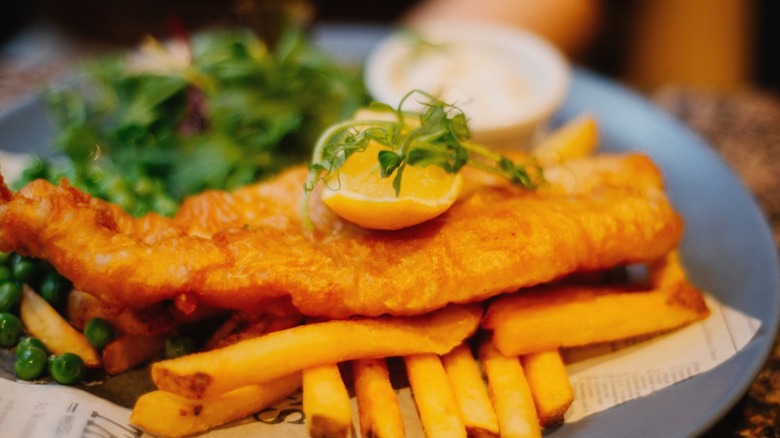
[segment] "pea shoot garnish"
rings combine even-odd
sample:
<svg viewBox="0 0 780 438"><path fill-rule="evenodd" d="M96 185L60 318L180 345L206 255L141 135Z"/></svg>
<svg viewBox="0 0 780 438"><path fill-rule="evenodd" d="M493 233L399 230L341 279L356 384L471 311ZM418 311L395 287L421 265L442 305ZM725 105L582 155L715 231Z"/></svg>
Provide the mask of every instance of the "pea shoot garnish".
<svg viewBox="0 0 780 438"><path fill-rule="evenodd" d="M516 163L504 156L488 148L469 141L470 133L465 114L455 106L444 102L424 91L414 90L405 95L396 108L386 104L373 102L370 106L372 118L357 118L334 124L321 135L315 145L307 179L304 186L303 217L307 227L311 228L308 206L309 196L319 182L325 180L332 181L329 177L340 169L351 155L366 151L370 143L381 147L377 154L376 168L382 178L392 178L392 187L397 198L400 192L405 169L409 166L437 166L448 173L455 174L466 165L502 176L514 184L531 189L536 188L542 181L541 168L531 160L527 163ZM423 107L420 111L405 111L412 98Z"/></svg>

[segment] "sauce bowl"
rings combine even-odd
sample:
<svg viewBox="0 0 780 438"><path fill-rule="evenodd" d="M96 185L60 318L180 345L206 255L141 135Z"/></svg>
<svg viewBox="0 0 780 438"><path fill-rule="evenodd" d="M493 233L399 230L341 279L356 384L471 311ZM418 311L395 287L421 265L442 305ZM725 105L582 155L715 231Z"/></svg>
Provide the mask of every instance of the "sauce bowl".
<svg viewBox="0 0 780 438"><path fill-rule="evenodd" d="M495 148L527 149L561 104L569 88L571 68L565 57L552 44L529 32L516 28L461 21L440 21L427 23L414 28L396 30L379 42L369 54L365 66L365 79L368 90L375 100L395 106L410 90L419 89L461 109L468 119L473 141Z"/></svg>

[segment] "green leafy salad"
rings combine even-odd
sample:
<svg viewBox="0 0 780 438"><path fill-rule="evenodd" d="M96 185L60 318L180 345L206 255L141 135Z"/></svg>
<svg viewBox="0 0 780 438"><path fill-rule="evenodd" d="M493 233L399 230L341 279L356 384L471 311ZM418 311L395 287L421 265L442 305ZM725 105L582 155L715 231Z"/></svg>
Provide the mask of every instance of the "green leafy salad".
<svg viewBox="0 0 780 438"><path fill-rule="evenodd" d="M77 78L72 85L47 91L46 100L57 126L54 146L55 158L36 160L24 173L16 187L36 178L45 178L56 183L64 176L75 186L96 196L118 204L134 216L154 211L166 215L173 214L184 197L208 189L230 189L262 179L292 164L307 161L320 133L329 126L350 116L355 110L369 102L358 69L337 64L311 44L301 29L287 29L272 48L249 31L232 29L199 33L187 40L174 40L166 44L151 39L131 54L100 59L85 68L83 77Z"/></svg>

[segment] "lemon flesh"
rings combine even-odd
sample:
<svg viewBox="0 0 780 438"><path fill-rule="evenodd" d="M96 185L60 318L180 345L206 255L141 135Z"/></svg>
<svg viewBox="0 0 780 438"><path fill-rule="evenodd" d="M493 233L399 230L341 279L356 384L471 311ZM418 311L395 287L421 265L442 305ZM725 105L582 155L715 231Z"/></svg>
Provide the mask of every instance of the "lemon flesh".
<svg viewBox="0 0 780 438"><path fill-rule="evenodd" d="M457 200L462 184L461 174L448 173L436 166L419 167L415 166L406 166L402 176L400 191L397 197L392 184L394 175L386 178L381 178L377 157L378 152L382 149L379 145L372 144L364 151L351 155L337 173L331 174L326 180L322 195L322 202L343 218L365 228L387 230L395 230L412 226L432 219L443 213Z"/></svg>

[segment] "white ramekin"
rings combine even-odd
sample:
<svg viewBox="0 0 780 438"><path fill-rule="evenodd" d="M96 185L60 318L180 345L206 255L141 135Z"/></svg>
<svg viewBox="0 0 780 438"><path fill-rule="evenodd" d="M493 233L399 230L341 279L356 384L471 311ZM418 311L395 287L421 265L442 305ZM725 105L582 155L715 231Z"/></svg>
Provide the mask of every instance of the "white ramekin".
<svg viewBox="0 0 780 438"><path fill-rule="evenodd" d="M460 108L468 118L473 140L497 148L527 148L535 136L546 124L565 98L570 82L571 68L565 57L551 44L532 33L515 28L461 21L440 21L427 23L414 29L399 29L380 41L369 54L365 66L365 79L368 90L375 100L395 106L411 89L420 89ZM420 42L435 44L436 49L424 49Z"/></svg>

